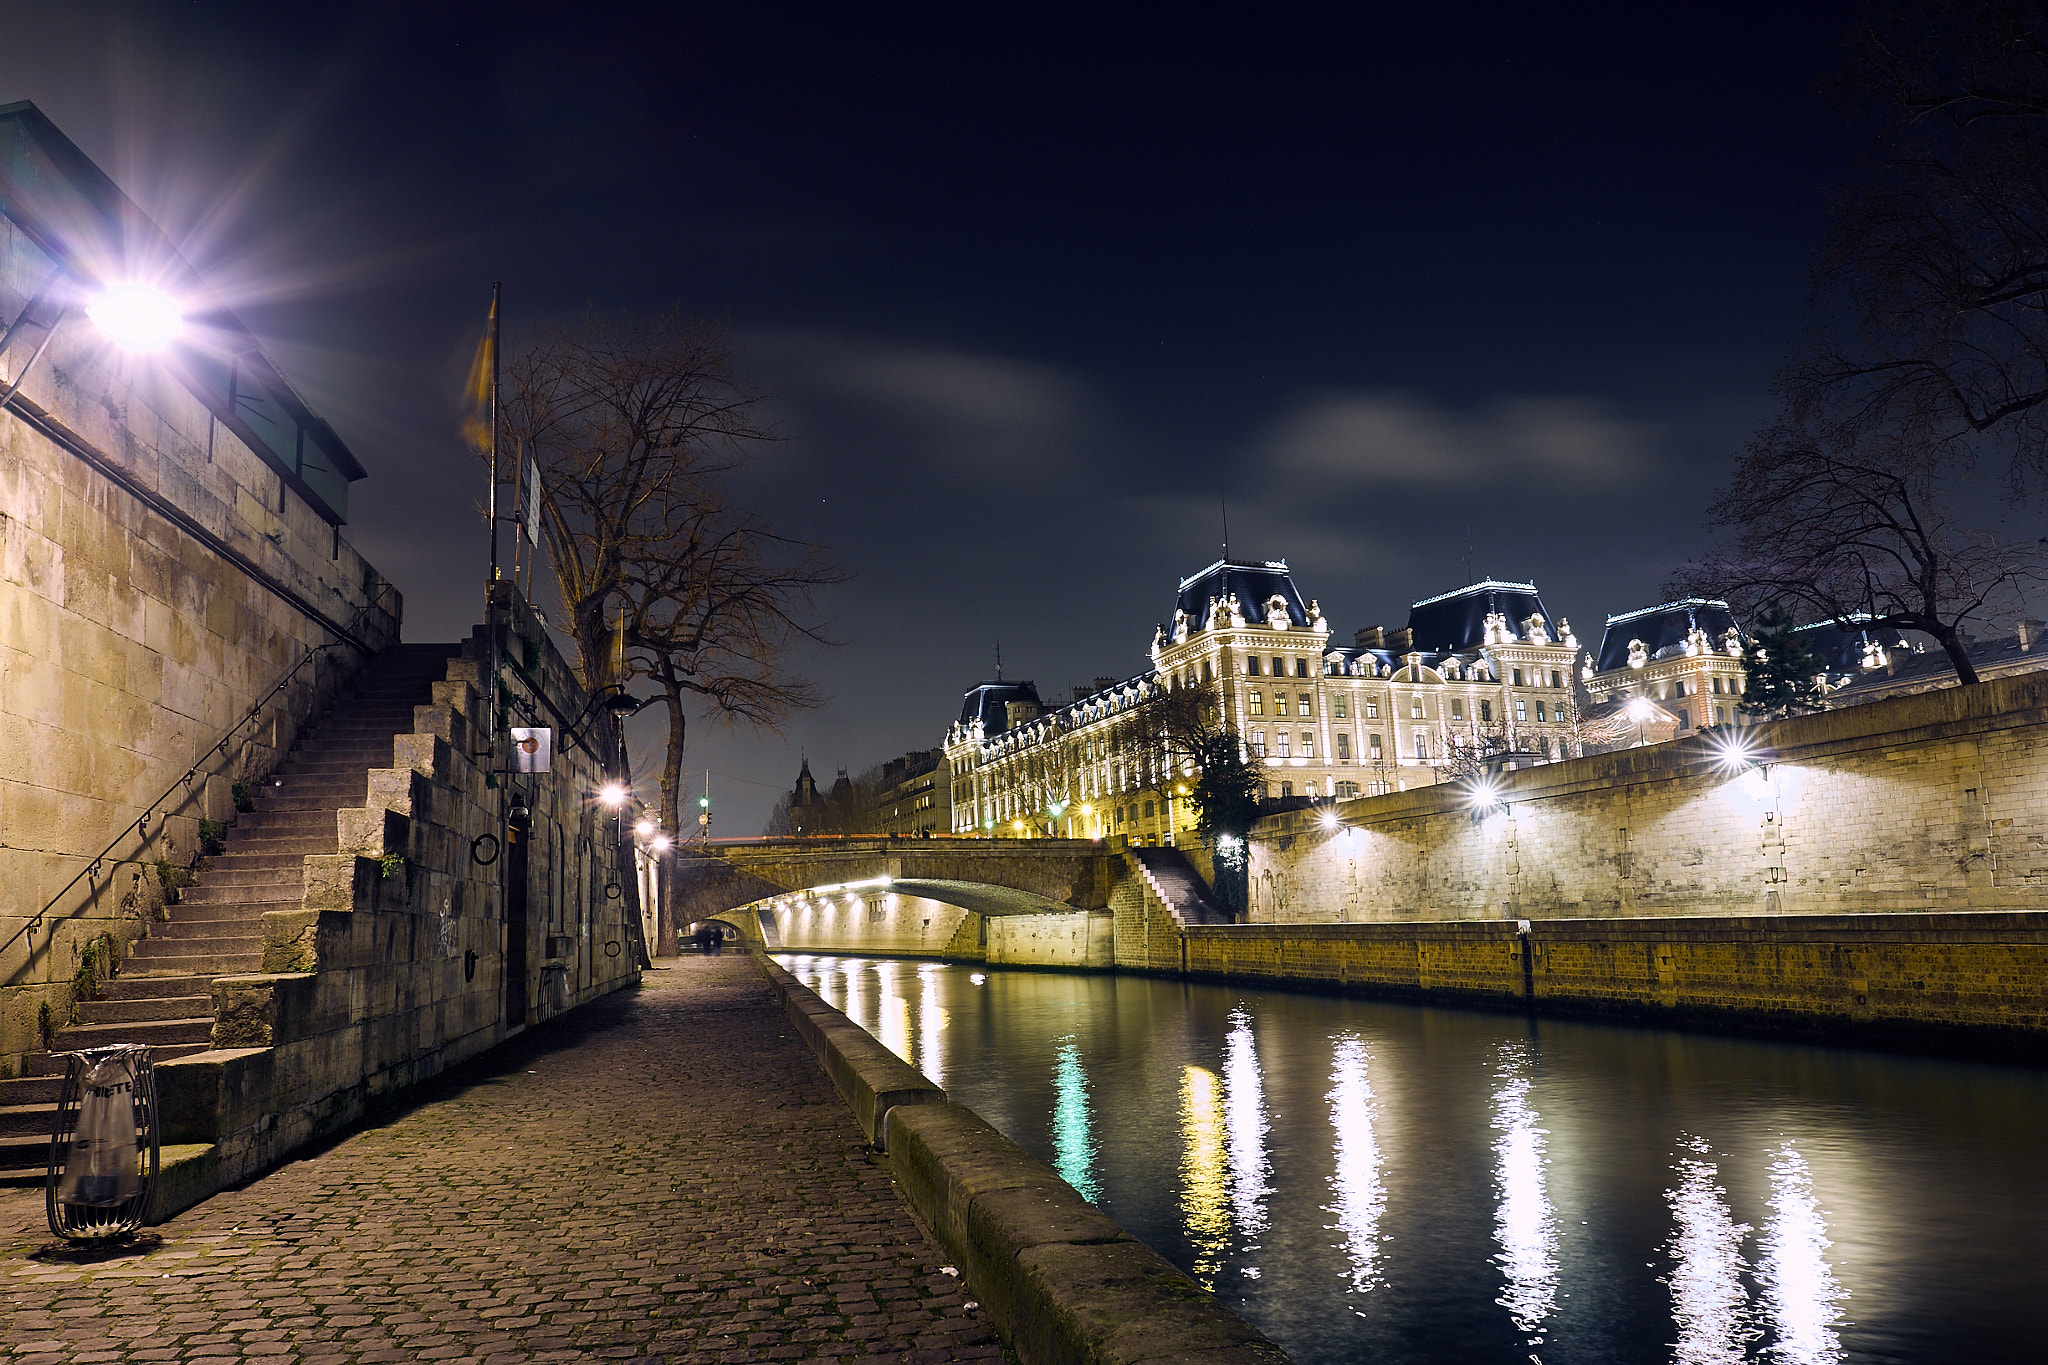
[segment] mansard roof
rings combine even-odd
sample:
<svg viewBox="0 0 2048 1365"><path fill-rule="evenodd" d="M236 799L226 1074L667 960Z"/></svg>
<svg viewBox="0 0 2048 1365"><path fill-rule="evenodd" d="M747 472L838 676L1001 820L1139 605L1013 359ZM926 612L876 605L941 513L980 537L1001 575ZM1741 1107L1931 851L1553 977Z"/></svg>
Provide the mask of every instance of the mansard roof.
<svg viewBox="0 0 2048 1365"><path fill-rule="evenodd" d="M1291 626L1306 628L1310 622L1307 610L1294 584L1285 561L1232 561L1224 559L1181 581L1176 606L1178 611L1186 613L1190 634L1207 628L1210 606L1217 600L1234 594L1246 622L1265 624L1267 604L1276 594L1283 600Z"/></svg>
<svg viewBox="0 0 2048 1365"><path fill-rule="evenodd" d="M979 721L983 724L985 737L993 737L1004 732L1009 724L1007 709L1009 703L1022 701L1043 707L1033 681L1025 680L1010 682L997 680L980 683L965 694L959 720L963 726Z"/></svg>
<svg viewBox="0 0 2048 1365"><path fill-rule="evenodd" d="M1702 629L1719 649L1729 629L1741 630L1727 602L1715 599L1689 598L1608 617L1596 661L1596 671L1603 673L1627 668L1630 642L1641 639L1651 661L1682 654L1692 629Z"/></svg>
<svg viewBox="0 0 2048 1365"><path fill-rule="evenodd" d="M1480 648L1485 644L1485 619L1490 613L1500 612L1517 640L1526 638L1525 621L1532 615L1542 615L1556 638L1556 621L1541 602L1534 584L1487 580L1412 604L1409 625L1414 646L1423 651L1455 652Z"/></svg>
<svg viewBox="0 0 2048 1365"><path fill-rule="evenodd" d="M1796 633L1803 644L1819 658L1830 675L1842 673L1860 677L1867 645L1875 644L1887 652L1898 651L1911 652L1932 644L1931 638L1917 632L1918 644L1896 628L1861 625L1854 629L1843 629L1838 622L1826 621L1797 628ZM1952 668L1937 648L1943 667Z"/></svg>

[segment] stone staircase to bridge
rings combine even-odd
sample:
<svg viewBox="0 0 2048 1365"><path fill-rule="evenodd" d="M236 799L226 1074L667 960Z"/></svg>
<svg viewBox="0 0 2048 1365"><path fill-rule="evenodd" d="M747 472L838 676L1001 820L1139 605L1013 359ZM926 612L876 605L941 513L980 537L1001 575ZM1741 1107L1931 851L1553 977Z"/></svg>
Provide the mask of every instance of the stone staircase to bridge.
<svg viewBox="0 0 2048 1365"><path fill-rule="evenodd" d="M28 1055L22 1077L0 1081L0 1182L41 1181L68 1051L121 1043L147 1044L156 1062L208 1050L214 1023L211 983L219 976L262 971L262 914L302 902L304 857L338 851L337 810L363 803L370 769L392 766L394 737L413 730L415 706L431 704L433 683L443 680L457 645L394 645L368 664L351 685L350 695L307 732L270 783L256 789L253 812L242 814L228 834L225 852L205 860L195 884L185 889L168 922L153 925L95 999L76 1002L78 1022L58 1030L49 1050Z"/></svg>
<svg viewBox="0 0 2048 1365"><path fill-rule="evenodd" d="M1236 923L1236 916L1216 899L1182 852L1173 848L1134 845L1127 850L1141 872L1149 890L1181 926Z"/></svg>

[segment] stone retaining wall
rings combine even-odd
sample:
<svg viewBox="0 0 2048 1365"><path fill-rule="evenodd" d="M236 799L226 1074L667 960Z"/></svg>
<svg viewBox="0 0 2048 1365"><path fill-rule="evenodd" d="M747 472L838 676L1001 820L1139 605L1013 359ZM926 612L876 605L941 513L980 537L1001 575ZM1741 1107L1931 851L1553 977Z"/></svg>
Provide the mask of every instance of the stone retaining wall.
<svg viewBox="0 0 2048 1365"><path fill-rule="evenodd" d="M1287 1357L1257 1331L1218 1305L1214 1297L1089 1204L1069 1185L969 1110L946 1101L942 1091L765 957L758 960L801 1035L810 1042L872 1140L887 1152L888 1165L909 1205L957 1264L1001 1336L1025 1365L1105 1365L1174 1359L1226 1365L1279 1365Z"/></svg>

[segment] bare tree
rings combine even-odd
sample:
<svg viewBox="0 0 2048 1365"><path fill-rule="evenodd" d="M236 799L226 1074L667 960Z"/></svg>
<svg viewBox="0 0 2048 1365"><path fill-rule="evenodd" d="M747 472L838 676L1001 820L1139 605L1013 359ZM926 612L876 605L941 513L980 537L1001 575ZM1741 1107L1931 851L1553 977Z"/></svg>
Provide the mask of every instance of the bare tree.
<svg viewBox="0 0 2048 1365"><path fill-rule="evenodd" d="M1970 437L1989 432L2003 445L2014 490L2036 489L2048 466L2048 7L2036 0L1904 0L1853 31L1838 94L1853 111L1875 116L1872 164L1862 182L1838 193L1828 242L1815 267L1815 298L1824 311L1821 337L1781 381L1795 421L1805 421L1817 407L1850 414L1855 421L1914 424L1932 436L1936 453L1966 462L1976 456Z"/></svg>
<svg viewBox="0 0 2048 1365"><path fill-rule="evenodd" d="M1964 624L1985 611L2017 605L2020 588L2038 576L2040 549L1963 526L1946 504L1943 481L1948 469L1937 440L1915 429L1876 428L1851 420L1826 428L1781 424L1763 432L1739 461L1729 485L1708 511L1709 527L1727 536L1718 554L1682 569L1673 586L1679 593L1723 596L1745 614L1774 601L1795 608L1811 620L1830 620L1844 629L1889 628L1922 631L1941 644L1964 684L1978 681L1963 635Z"/></svg>
<svg viewBox="0 0 2048 1365"><path fill-rule="evenodd" d="M1126 743L1131 754L1152 771L1165 775L1192 770L1195 776L1189 792L1197 814L1197 829L1206 839L1225 834L1243 836L1257 815L1257 802L1266 789L1266 774L1259 755L1251 753L1224 715L1219 684L1163 680L1131 713Z"/></svg>

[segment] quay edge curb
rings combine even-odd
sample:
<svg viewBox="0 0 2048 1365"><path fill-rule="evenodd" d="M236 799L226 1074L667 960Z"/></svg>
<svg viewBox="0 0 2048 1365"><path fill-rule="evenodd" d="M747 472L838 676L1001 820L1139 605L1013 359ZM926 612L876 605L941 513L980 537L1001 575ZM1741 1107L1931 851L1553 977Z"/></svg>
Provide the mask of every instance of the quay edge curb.
<svg viewBox="0 0 2048 1365"><path fill-rule="evenodd" d="M995 1327L1025 1365L1139 1365L1143 1362L1211 1362L1215 1365L1285 1365L1286 1355L1256 1329L1222 1307L1210 1293L1104 1215L1055 1173L902 1061L775 963L759 952L753 957L783 1001L798 1034L811 1045L865 1130L888 1137L885 1158L906 1200L958 1265ZM902 1086L904 1071L922 1082L922 1090Z"/></svg>

